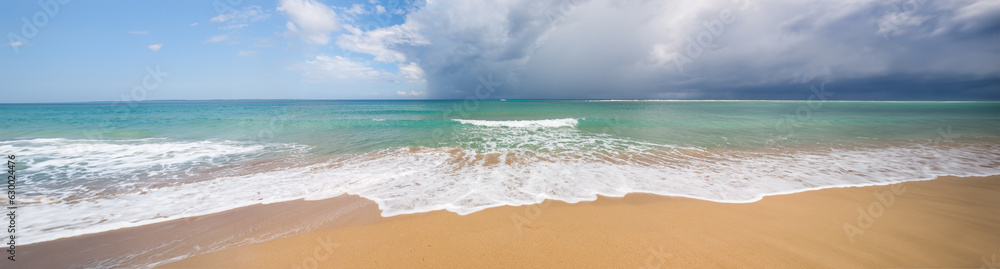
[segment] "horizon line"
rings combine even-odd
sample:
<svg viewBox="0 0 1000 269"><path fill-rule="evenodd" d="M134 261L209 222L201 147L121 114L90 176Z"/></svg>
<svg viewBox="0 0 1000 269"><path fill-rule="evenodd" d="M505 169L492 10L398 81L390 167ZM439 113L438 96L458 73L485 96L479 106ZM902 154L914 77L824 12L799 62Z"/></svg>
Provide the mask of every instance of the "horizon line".
<svg viewBox="0 0 1000 269"><path fill-rule="evenodd" d="M79 101L57 102L32 102L0 103L0 105L41 105L64 104L106 104L155 103L178 102L228 102L251 101L464 101L469 99L156 99L152 100L132 101ZM829 102L1000 102L1000 100L858 100L860 99L853 100L849 99L845 100L819 100L797 99L658 99L654 98L642 99L546 99L506 99L499 98L495 99L476 99L476 101L597 101L620 102L655 101L806 101Z"/></svg>

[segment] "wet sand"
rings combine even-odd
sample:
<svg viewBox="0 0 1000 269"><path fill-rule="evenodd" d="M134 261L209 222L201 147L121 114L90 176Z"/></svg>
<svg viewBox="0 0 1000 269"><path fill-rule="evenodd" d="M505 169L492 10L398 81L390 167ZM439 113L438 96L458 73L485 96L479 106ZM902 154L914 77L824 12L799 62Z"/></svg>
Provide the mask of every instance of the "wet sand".
<svg viewBox="0 0 1000 269"><path fill-rule="evenodd" d="M28 264L62 267L75 264L94 264L95 257L134 252L157 242L172 242L169 247L147 250L145 259L134 259L120 264L133 266L186 253L199 254L158 264L164 268L475 268L487 267L572 268L768 267L933 268L998 268L996 254L1000 254L1000 176L980 178L945 178L883 186L837 188L768 197L754 203L734 204L634 193L623 198L601 197L596 201L576 203L548 202L538 205L493 208L464 216L442 211L382 218L373 202L352 195L319 201L298 201L241 208L217 214L34 244L23 247L25 260L46 259L47 263ZM217 251L208 249L193 251L194 247L221 241L240 242L240 238L257 237L260 243L243 243Z"/></svg>
<svg viewBox="0 0 1000 269"><path fill-rule="evenodd" d="M305 201L301 200L245 207L208 215L186 218L153 224L61 239L16 247L19 268L134 268L160 264L188 256L213 252L224 248L289 236L310 230L336 229L344 226L372 224L383 220L375 202L356 196L342 196L316 201Z"/></svg>

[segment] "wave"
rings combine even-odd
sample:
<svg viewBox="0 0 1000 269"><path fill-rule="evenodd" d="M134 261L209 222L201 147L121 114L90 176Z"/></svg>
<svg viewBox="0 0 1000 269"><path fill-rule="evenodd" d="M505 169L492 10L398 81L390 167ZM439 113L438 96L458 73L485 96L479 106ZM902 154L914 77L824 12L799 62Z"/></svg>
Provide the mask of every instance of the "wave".
<svg viewBox="0 0 1000 269"><path fill-rule="evenodd" d="M479 126L492 127L526 128L547 128L570 127L575 127L578 123L578 119L568 118L563 119L528 120L504 120L500 121L478 120L456 119L453 120L463 124L467 124Z"/></svg>
<svg viewBox="0 0 1000 269"><path fill-rule="evenodd" d="M377 202L384 216L443 210L466 214L497 206L534 204L550 199L572 202L595 200L598 195L619 196L637 192L686 197L721 202L754 202L765 196L832 187L877 185L947 176L984 176L1000 174L1000 145L988 143L955 144L945 145L913 144L871 147L817 148L774 151L718 151L675 149L649 146L634 150L547 151L497 148L488 152L458 147L410 147L334 157L318 163L267 165L255 173L215 177L211 179L146 189L109 196L97 196L70 202L51 200L24 204L25 211L33 214L23 222L26 244L219 212L239 207L301 199L322 199L347 194L355 194ZM624 140L616 143L637 143Z"/></svg>
<svg viewBox="0 0 1000 269"><path fill-rule="evenodd" d="M50 200L70 202L82 197L125 192L141 189L151 185L169 183L194 174L208 174L212 169L283 151L301 151L303 146L284 144L253 144L230 141L176 141L158 138L117 140L102 140L47 138L0 142L0 151L14 153L22 160L18 165L22 179L18 181L25 186L25 194L43 196Z"/></svg>

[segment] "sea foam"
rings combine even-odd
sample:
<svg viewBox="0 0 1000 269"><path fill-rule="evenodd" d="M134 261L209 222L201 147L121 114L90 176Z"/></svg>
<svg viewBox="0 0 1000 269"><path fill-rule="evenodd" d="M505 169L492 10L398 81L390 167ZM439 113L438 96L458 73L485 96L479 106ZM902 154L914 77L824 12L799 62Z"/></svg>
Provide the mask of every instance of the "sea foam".
<svg viewBox="0 0 1000 269"><path fill-rule="evenodd" d="M479 120L456 119L454 120L464 124L469 124L478 126L495 127L527 128L544 128L567 127L575 127L578 123L578 119L569 118L564 119L555 119L533 120L509 120L501 121Z"/></svg>
<svg viewBox="0 0 1000 269"><path fill-rule="evenodd" d="M931 145L911 144L890 146L789 149L777 151L721 151L686 149L618 138L601 141L610 148L595 150L570 143L550 143L550 147L566 147L559 151L535 150L504 146L487 151L456 147L411 147L334 157L325 162L273 167L258 172L162 186L152 186L138 191L74 199L26 203L22 210L31 214L22 223L25 244L213 213L244 206L301 199L323 199L345 194L355 194L377 202L384 216L441 210L465 214L497 206L534 204L550 199L572 202L595 200L598 195L619 196L636 192L678 196L721 202L753 202L765 196L832 187L877 185L947 176L983 176L1000 174L1000 146L988 143ZM600 138L569 131L553 136L566 142ZM153 158L135 158L123 154L122 167L161 162ZM66 186L50 192L79 192L81 186ZM216 141L215 147L235 146ZM62 145L68 141L51 141ZM173 142L148 141L155 144Z"/></svg>

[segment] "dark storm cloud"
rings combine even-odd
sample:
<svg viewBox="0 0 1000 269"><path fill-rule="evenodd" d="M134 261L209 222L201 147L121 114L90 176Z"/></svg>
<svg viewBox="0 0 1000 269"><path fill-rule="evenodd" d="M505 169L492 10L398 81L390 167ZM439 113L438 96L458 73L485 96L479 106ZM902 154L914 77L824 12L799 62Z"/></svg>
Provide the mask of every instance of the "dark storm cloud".
<svg viewBox="0 0 1000 269"><path fill-rule="evenodd" d="M825 82L838 87L839 99L1000 99L1000 1L763 1L759 0L713 1L520 0L516 1L431 1L418 11L408 15L404 24L341 37L339 44L344 48L374 55L396 55L383 58L385 62L417 63L432 98L464 98L472 95L484 76L502 84L491 98L611 98L805 99L810 85Z"/></svg>

